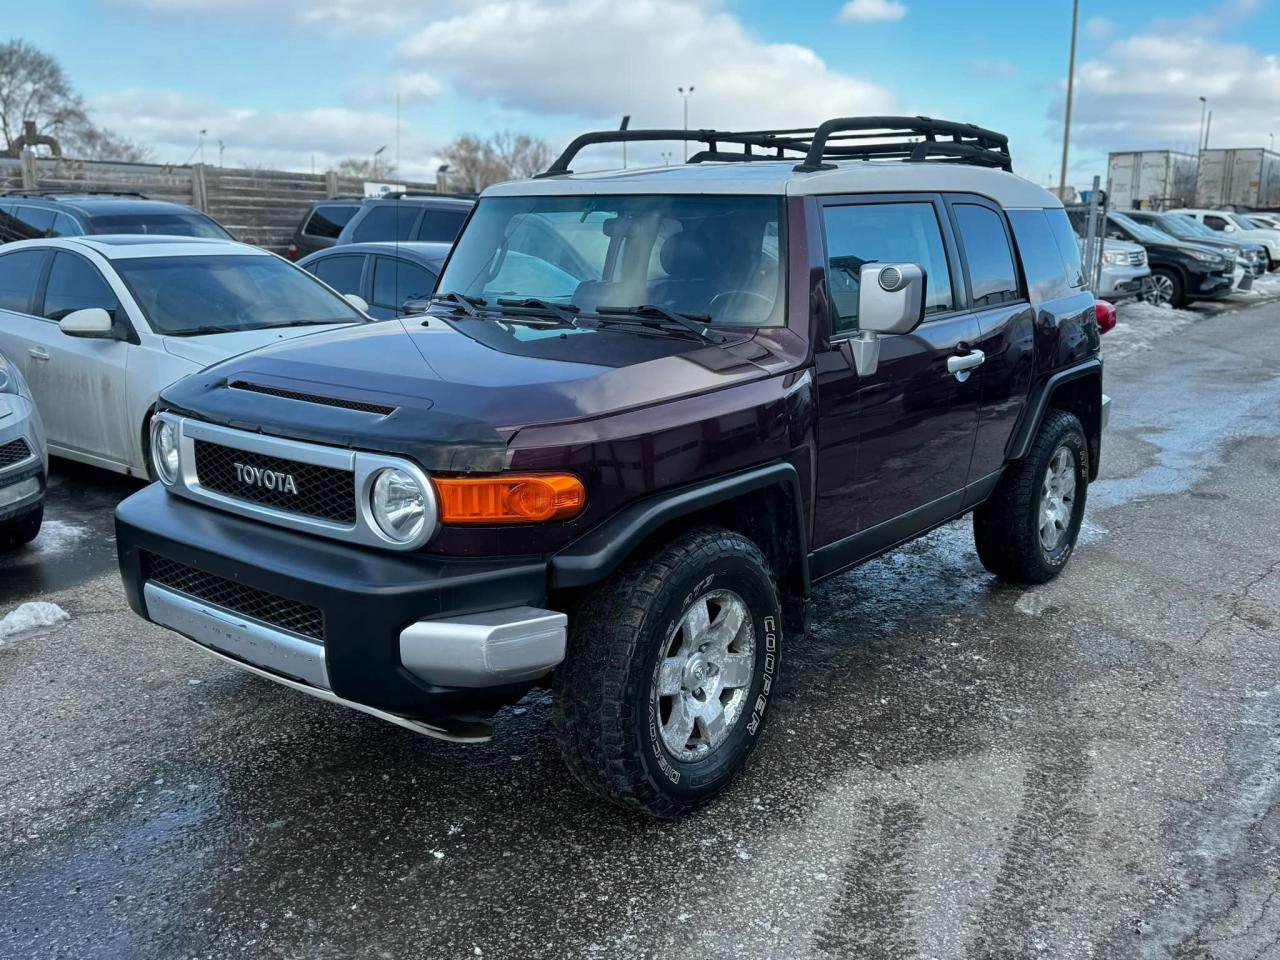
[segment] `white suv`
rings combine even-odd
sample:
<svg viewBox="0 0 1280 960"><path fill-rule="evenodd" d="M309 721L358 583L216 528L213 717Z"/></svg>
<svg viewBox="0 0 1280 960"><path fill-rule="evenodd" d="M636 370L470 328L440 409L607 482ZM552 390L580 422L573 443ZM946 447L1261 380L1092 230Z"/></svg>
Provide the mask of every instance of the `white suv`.
<svg viewBox="0 0 1280 960"><path fill-rule="evenodd" d="M1280 268L1280 229L1264 229L1256 227L1248 216L1228 211L1184 208L1166 212L1190 217L1217 231L1230 235L1232 239L1246 240L1259 243L1266 247L1268 255L1268 269L1274 271Z"/></svg>

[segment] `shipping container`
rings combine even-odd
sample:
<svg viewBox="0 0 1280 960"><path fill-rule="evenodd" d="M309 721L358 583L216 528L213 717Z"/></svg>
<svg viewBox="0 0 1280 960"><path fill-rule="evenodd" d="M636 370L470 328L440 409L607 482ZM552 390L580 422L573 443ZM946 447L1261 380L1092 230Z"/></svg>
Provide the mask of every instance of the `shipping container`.
<svg viewBox="0 0 1280 960"><path fill-rule="evenodd" d="M1196 184L1196 159L1194 155L1171 150L1153 150L1110 153L1108 166L1109 196L1108 206L1114 209L1146 209L1161 210L1193 205Z"/></svg>
<svg viewBox="0 0 1280 960"><path fill-rule="evenodd" d="M1201 152L1196 189L1196 206L1207 208L1223 208L1269 210L1280 209L1280 155L1264 148L1239 148L1235 149L1207 149Z"/></svg>

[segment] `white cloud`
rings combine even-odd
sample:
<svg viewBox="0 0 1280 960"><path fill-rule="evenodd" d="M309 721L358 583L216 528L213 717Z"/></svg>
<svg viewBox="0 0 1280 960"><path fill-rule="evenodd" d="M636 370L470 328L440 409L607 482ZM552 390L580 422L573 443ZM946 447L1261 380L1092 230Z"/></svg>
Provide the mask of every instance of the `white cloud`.
<svg viewBox="0 0 1280 960"><path fill-rule="evenodd" d="M848 0L841 9L836 18L841 22L872 22L895 21L902 19L907 14L907 7L899 0Z"/></svg>
<svg viewBox="0 0 1280 960"><path fill-rule="evenodd" d="M1083 26L1083 33L1087 38L1095 40L1104 40L1110 38L1117 30L1116 24L1111 20L1103 16L1094 16L1086 20Z"/></svg>
<svg viewBox="0 0 1280 960"><path fill-rule="evenodd" d="M88 102L95 121L151 146L159 162L182 163L191 159L199 142L199 130L205 130L205 160L210 163L218 162L218 140L225 144L224 162L228 166L259 166L301 170L326 170L346 157L367 157L385 143L393 151L397 135L395 116L332 106L296 111L263 111L225 105L211 98L191 96L173 91L135 88L95 95ZM401 173L410 178L434 176L434 146L420 138L407 123L400 129Z"/></svg>
<svg viewBox="0 0 1280 960"><path fill-rule="evenodd" d="M1206 97L1213 112L1211 146L1262 146L1280 114L1280 56L1240 43L1223 41L1208 25L1212 18L1200 17L1180 23L1160 23L1143 32L1111 44L1098 59L1083 62L1078 66L1073 138L1106 150L1133 148L1192 148L1198 135L1201 111L1198 97ZM1054 110L1061 117L1061 97Z"/></svg>
<svg viewBox="0 0 1280 960"><path fill-rule="evenodd" d="M113 7L149 15L165 16L199 14L285 20L327 30L337 30L353 28L393 29L421 19L424 14L437 13L443 8L455 6L450 0L273 0L269 3L258 0L108 0Z"/></svg>
<svg viewBox="0 0 1280 960"><path fill-rule="evenodd" d="M424 72L413 72L380 77L363 77L351 84L345 98L352 105L393 109L398 94L401 107L418 106L435 100L442 92L443 86L432 74Z"/></svg>
<svg viewBox="0 0 1280 960"><path fill-rule="evenodd" d="M888 112L896 100L886 88L829 67L813 50L799 45L765 43L750 35L736 18L692 0L632 0L624 5L609 0L500 0L435 23L409 37L399 48L399 59L412 70L421 65L446 78L459 93L513 110L599 119L631 114L634 126L681 126L682 116L677 86L695 87L690 103L690 126L753 129L775 124L798 126L845 114Z"/></svg>

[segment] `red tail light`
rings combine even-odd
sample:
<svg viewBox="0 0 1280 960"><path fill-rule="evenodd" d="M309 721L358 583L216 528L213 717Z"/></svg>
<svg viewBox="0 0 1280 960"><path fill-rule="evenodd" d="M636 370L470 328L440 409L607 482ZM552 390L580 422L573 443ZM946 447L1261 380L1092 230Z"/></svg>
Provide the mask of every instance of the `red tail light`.
<svg viewBox="0 0 1280 960"><path fill-rule="evenodd" d="M1095 311L1100 334L1105 334L1114 328L1116 324L1116 307L1107 301L1098 300L1095 304Z"/></svg>
<svg viewBox="0 0 1280 960"><path fill-rule="evenodd" d="M298 260L298 249L296 243L291 243L287 249L287 256L289 260L294 261Z"/></svg>

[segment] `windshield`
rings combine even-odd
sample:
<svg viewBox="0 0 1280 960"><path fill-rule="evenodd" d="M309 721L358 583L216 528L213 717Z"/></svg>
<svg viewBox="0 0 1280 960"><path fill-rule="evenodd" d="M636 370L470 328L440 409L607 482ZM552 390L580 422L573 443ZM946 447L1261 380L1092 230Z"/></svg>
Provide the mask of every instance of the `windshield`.
<svg viewBox="0 0 1280 960"><path fill-rule="evenodd" d="M1231 213L1226 216L1240 229L1249 231L1258 229L1249 219L1241 215Z"/></svg>
<svg viewBox="0 0 1280 960"><path fill-rule="evenodd" d="M1139 223L1122 214L1112 213L1108 215L1116 223L1122 226L1136 239L1143 242L1163 243L1168 241L1169 237L1160 231Z"/></svg>
<svg viewBox="0 0 1280 960"><path fill-rule="evenodd" d="M784 305L783 250L780 233L781 198L764 196L561 196L482 199L459 241L438 284L439 291L481 298L490 306L500 299L536 299L578 308L588 317L600 307L660 306L674 312L709 317L714 324L781 325Z"/></svg>
<svg viewBox="0 0 1280 960"><path fill-rule="evenodd" d="M229 233L210 217L195 212L189 213L157 214L135 214L92 217L92 226L94 234L142 234L180 236L214 239L235 239Z"/></svg>
<svg viewBox="0 0 1280 960"><path fill-rule="evenodd" d="M364 321L363 314L304 271L273 256L251 255L200 255L116 260L113 264L156 334L182 336L328 323L354 323Z"/></svg>
<svg viewBox="0 0 1280 960"><path fill-rule="evenodd" d="M1195 240L1207 234L1213 236L1215 232L1192 219L1176 215L1166 215L1158 220L1155 225L1156 228L1176 238L1187 240Z"/></svg>

